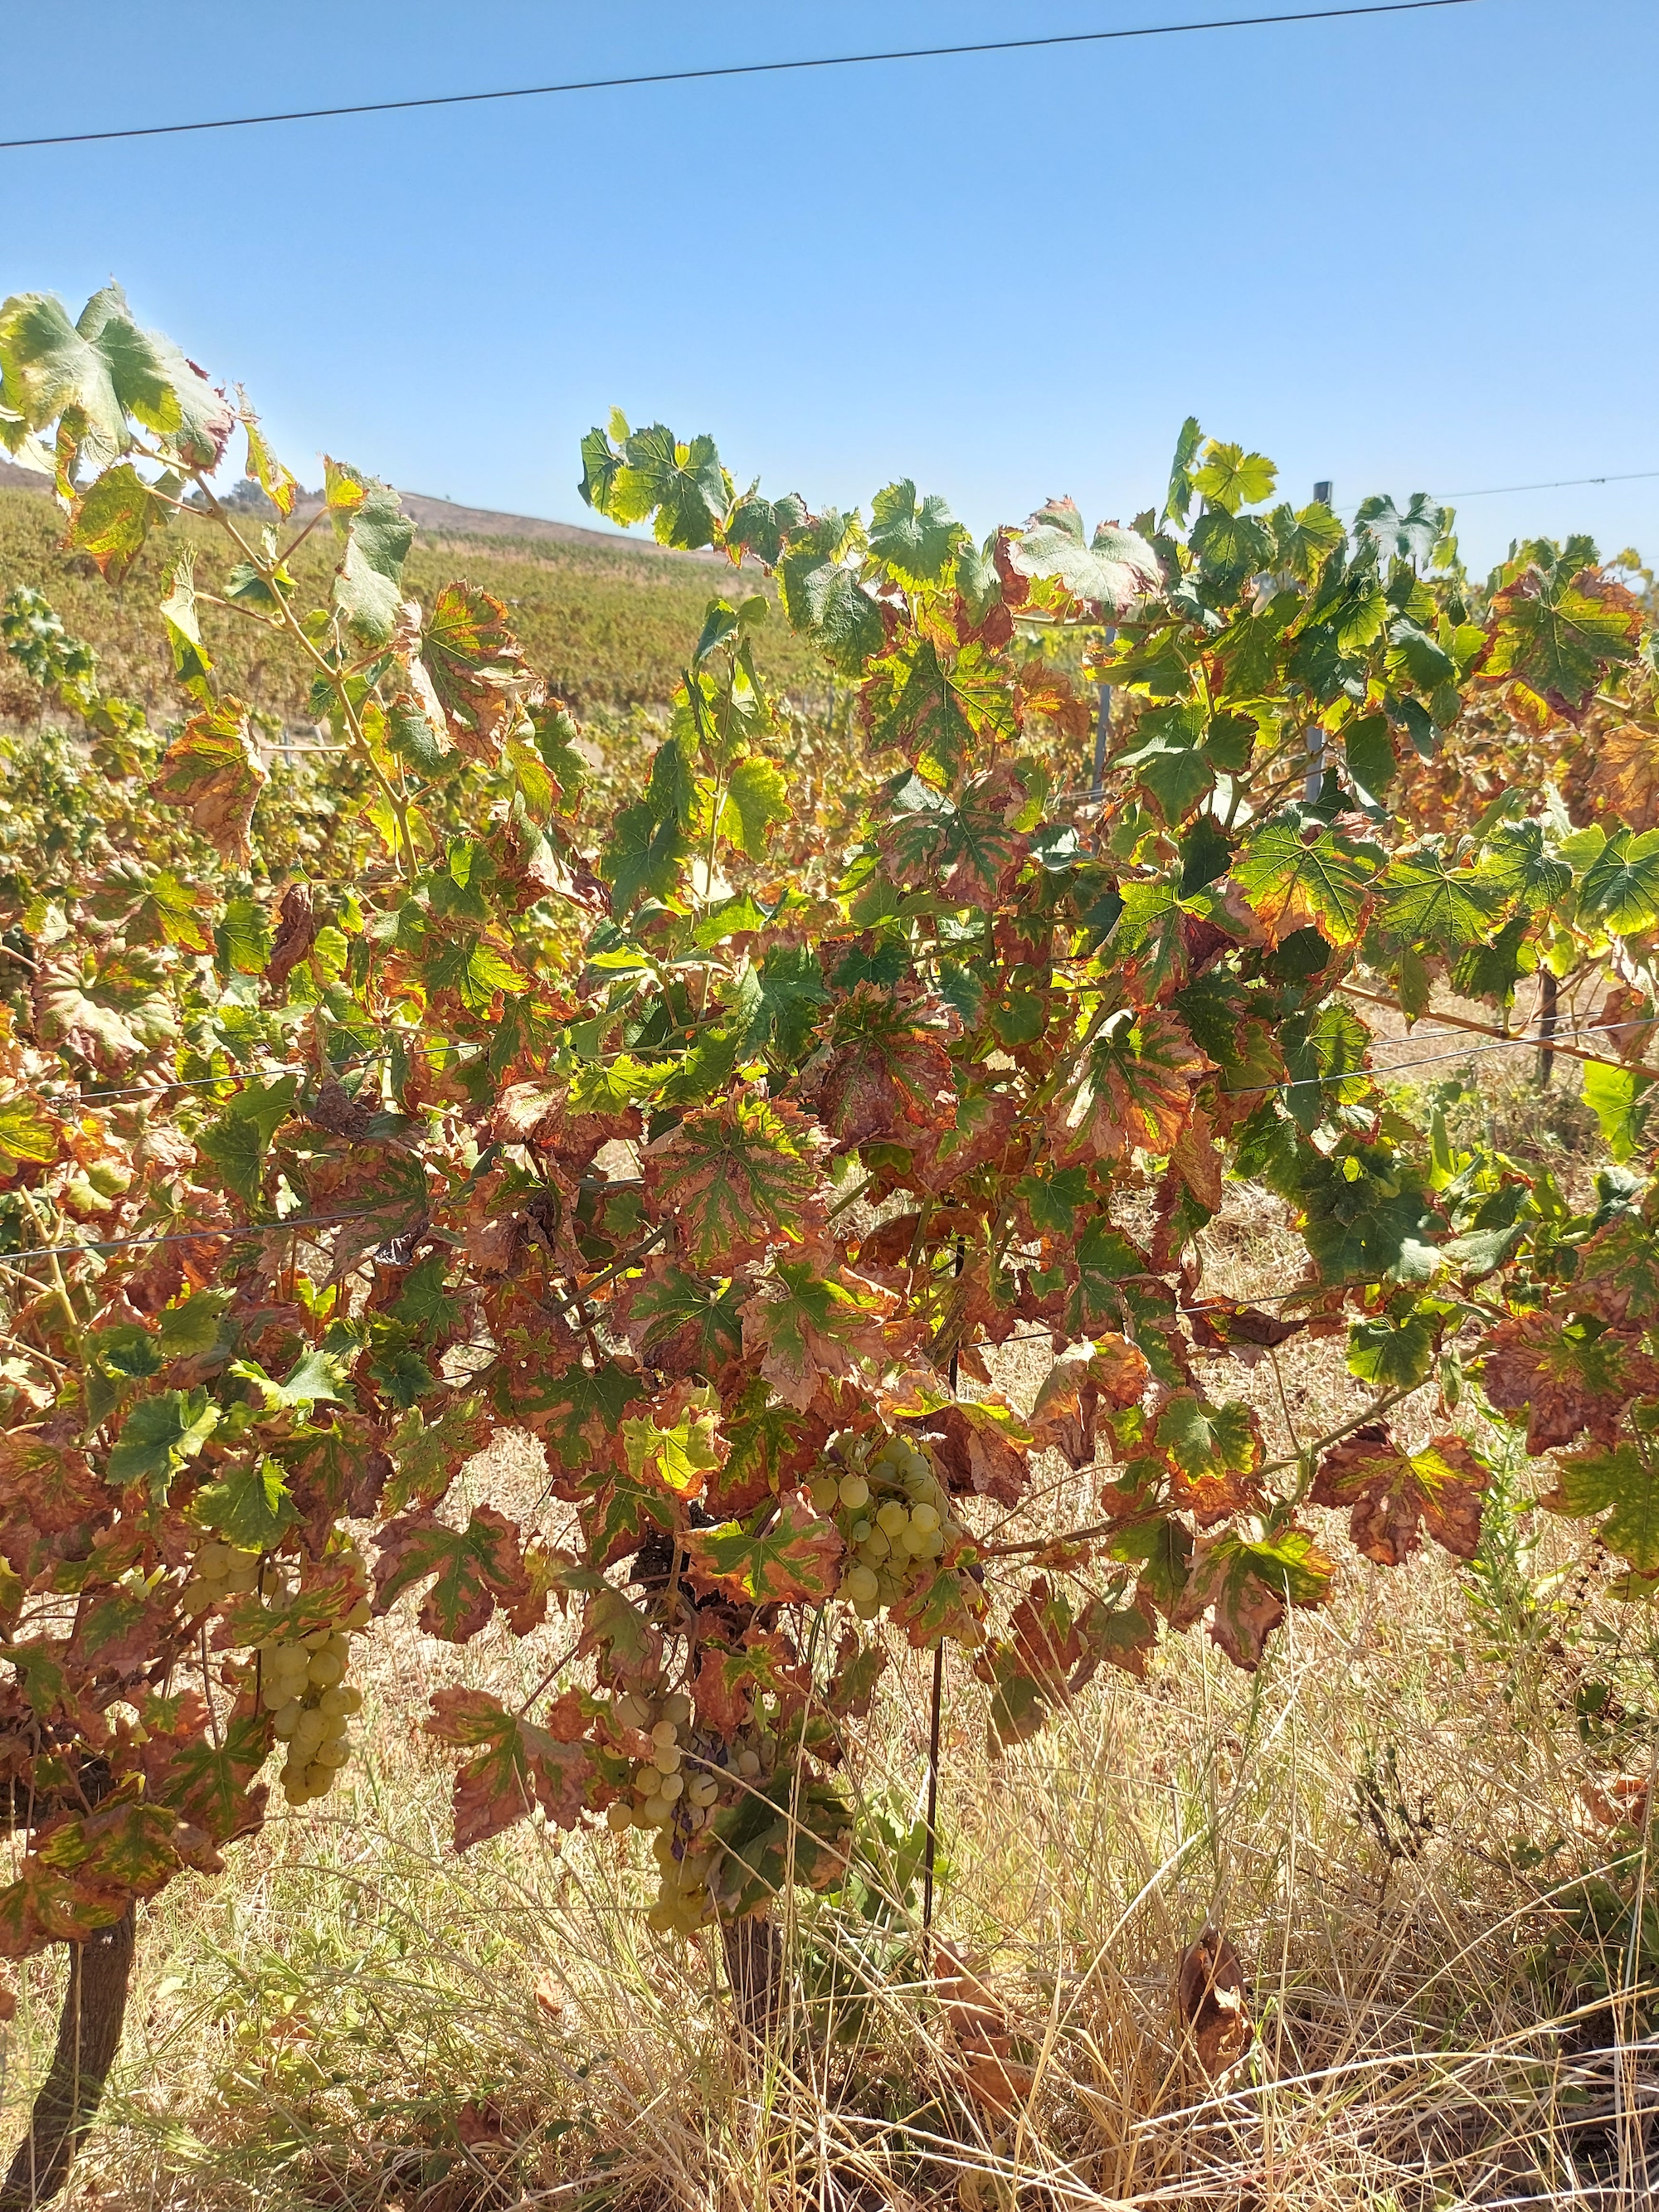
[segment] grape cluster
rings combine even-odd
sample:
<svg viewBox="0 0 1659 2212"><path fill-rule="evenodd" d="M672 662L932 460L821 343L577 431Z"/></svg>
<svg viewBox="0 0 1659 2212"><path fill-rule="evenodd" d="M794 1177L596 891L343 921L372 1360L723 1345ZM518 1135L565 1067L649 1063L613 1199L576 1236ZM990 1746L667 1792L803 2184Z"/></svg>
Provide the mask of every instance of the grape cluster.
<svg viewBox="0 0 1659 2212"><path fill-rule="evenodd" d="M355 1748L348 1735L349 1719L362 1706L362 1692L344 1682L349 1651L349 1629L365 1626L370 1613L367 1599L349 1612L341 1627L319 1629L299 1638L270 1637L259 1644L261 1692L265 1707L274 1715L274 1734L289 1749L281 1779L288 1803L297 1807L326 1794Z"/></svg>
<svg viewBox="0 0 1659 2212"><path fill-rule="evenodd" d="M872 1620L901 1597L908 1583L942 1557L951 1529L950 1498L925 1452L907 1438L890 1435L867 1462L865 1470L838 1476L827 1471L809 1485L809 1496L818 1512L836 1514L848 1546L849 1560L838 1590L860 1620Z"/></svg>
<svg viewBox="0 0 1659 2212"><path fill-rule="evenodd" d="M182 1602L186 1614L198 1614L232 1596L250 1594L258 1585L263 1555L258 1550L245 1550L221 1541L210 1541L203 1545L195 1557L192 1573L183 1588Z"/></svg>
<svg viewBox="0 0 1659 2212"><path fill-rule="evenodd" d="M682 1692L653 1698L632 1691L616 1699L611 1712L622 1724L647 1735L653 1747L647 1758L638 1764L632 1778L635 1802L618 1801L608 1809L608 1824L617 1832L634 1826L665 1829L674 1824L691 1833L704 1824L719 1794L718 1780L705 1771L687 1771L684 1766L685 1744L682 1740L692 1718L690 1699Z"/></svg>
<svg viewBox="0 0 1659 2212"><path fill-rule="evenodd" d="M713 1857L708 1829L721 1793L721 1780L712 1767L725 1759L732 1774L747 1782L759 1778L763 1761L751 1747L731 1753L710 1745L705 1753L692 1752L696 1765L686 1767L692 1715L690 1701L683 1692L651 1696L631 1691L616 1698L611 1710L617 1722L648 1735L653 1749L634 1771L632 1802L621 1799L607 1808L607 1825L617 1833L636 1827L654 1831L653 1846L660 1876L658 1895L647 1915L647 1923L656 1933L689 1935L711 1918Z"/></svg>

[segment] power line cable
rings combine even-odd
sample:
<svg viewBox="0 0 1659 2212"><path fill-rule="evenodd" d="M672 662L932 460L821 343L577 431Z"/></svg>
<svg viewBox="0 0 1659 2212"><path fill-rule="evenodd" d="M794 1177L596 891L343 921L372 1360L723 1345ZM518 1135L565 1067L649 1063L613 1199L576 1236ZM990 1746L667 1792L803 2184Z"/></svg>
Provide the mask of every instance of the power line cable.
<svg viewBox="0 0 1659 2212"><path fill-rule="evenodd" d="M1019 38L647 72L485 91L431 95L174 123L0 140L0 151L162 137L313 120L629 88L923 60L1067 47L1219 31L1397 15L1476 4L1476 0L1370 0L1365 4Z"/></svg>
<svg viewBox="0 0 1659 2212"><path fill-rule="evenodd" d="M1430 495L1447 502L1483 497L1534 492L1552 489L1578 488L1659 479L1659 469L1589 476L1576 479L1563 479L1444 492ZM1334 510L1341 516L1356 516L1359 511L1358 505Z"/></svg>
<svg viewBox="0 0 1659 2212"><path fill-rule="evenodd" d="M1659 477L1659 469L1655 470L1595 476L1577 479L1552 480L1547 482L1509 485L1445 493L1440 496L1449 501L1563 488L1573 488L1648 480Z"/></svg>

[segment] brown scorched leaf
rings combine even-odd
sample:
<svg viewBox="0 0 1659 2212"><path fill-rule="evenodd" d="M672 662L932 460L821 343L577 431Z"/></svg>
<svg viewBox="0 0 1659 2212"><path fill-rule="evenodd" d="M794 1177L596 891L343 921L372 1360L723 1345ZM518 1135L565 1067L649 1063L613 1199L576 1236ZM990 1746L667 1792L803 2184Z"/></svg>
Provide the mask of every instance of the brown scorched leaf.
<svg viewBox="0 0 1659 2212"><path fill-rule="evenodd" d="M770 1279L742 1307L744 1357L758 1355L760 1371L781 1398L801 1412L809 1412L827 1386L857 1375L860 1364L879 1375L889 1357L880 1326L892 1302L885 1294L857 1282L819 1276L808 1261L797 1263L779 1260Z"/></svg>
<svg viewBox="0 0 1659 2212"><path fill-rule="evenodd" d="M58 1533L94 1522L112 1510L112 1493L97 1477L73 1440L75 1429L70 1423L55 1420L37 1430L19 1429L0 1436L0 1522L25 1522L42 1533Z"/></svg>
<svg viewBox="0 0 1659 2212"><path fill-rule="evenodd" d="M1659 825L1659 734L1629 722L1598 736L1593 741L1593 764L1583 789L1590 806L1597 815L1609 814L1633 831L1642 832Z"/></svg>
<svg viewBox="0 0 1659 2212"><path fill-rule="evenodd" d="M862 981L836 1009L830 1035L830 1055L817 1086L817 1104L824 1121L842 1146L851 1149L875 1141L913 1142L918 1133L947 1126L954 1117L957 1092L944 1035L919 1017L911 1003Z"/></svg>
<svg viewBox="0 0 1659 2212"><path fill-rule="evenodd" d="M1212 1067L1176 1015L1157 1009L1137 1012L1127 1009L1111 1018L1091 1047L1087 1079L1055 1109L1054 1135L1061 1152L1117 1159L1136 1148L1166 1155L1177 1145L1191 1114L1195 1085Z"/></svg>
<svg viewBox="0 0 1659 2212"><path fill-rule="evenodd" d="M1490 1471L1460 1437L1448 1434L1433 1439L1419 1452L1411 1454L1397 1443L1385 1425L1370 1425L1328 1451L1322 1460L1310 1496L1315 1504L1349 1509L1351 1537L1363 1554L1386 1565L1398 1565L1420 1546L1424 1528L1453 1555L1467 1560L1474 1555L1481 1530L1481 1496L1491 1482Z"/></svg>
<svg viewBox="0 0 1659 2212"><path fill-rule="evenodd" d="M404 1591L430 1577L433 1583L422 1606L418 1623L424 1632L451 1643L465 1643L487 1625L497 1605L511 1609L524 1602L527 1590L516 1524L487 1504L476 1508L465 1530L453 1529L426 1513L413 1513L388 1523L381 1534L376 1568L375 1610L385 1613Z"/></svg>
<svg viewBox="0 0 1659 2212"><path fill-rule="evenodd" d="M1001 1394L992 1390L977 1400L949 1402L906 1424L924 1437L931 1448L937 1468L949 1490L955 1494L988 1496L1005 1507L1017 1505L1030 1481L1030 1454L1036 1447L1032 1430Z"/></svg>
<svg viewBox="0 0 1659 2212"><path fill-rule="evenodd" d="M688 1115L672 1132L652 1146L646 1158L647 1204L653 1220L673 1222L681 1250L694 1268L726 1275L776 1245L798 1243L822 1216L823 1132L797 1108L745 1094Z"/></svg>
<svg viewBox="0 0 1659 2212"><path fill-rule="evenodd" d="M506 1711L495 1698L482 1691L456 1686L434 1692L425 1731L441 1742L461 1747L471 1754L458 1772L454 1792L454 1844L459 1851L504 1831L539 1805L550 1820L568 1830L578 1825L594 1771L591 1751L584 1742L562 1741L552 1733Z"/></svg>
<svg viewBox="0 0 1659 2212"><path fill-rule="evenodd" d="M1532 1314L1504 1320L1491 1333L1484 1358L1483 1385L1490 1401L1501 1411L1528 1416L1526 1450L1534 1456L1572 1443L1585 1431L1604 1446L1615 1443L1622 1409L1633 1397L1659 1392L1659 1367L1631 1338L1575 1322L1564 1325L1547 1315Z"/></svg>
<svg viewBox="0 0 1659 2212"><path fill-rule="evenodd" d="M1306 1607L1322 1604L1328 1595L1335 1568L1306 1532L1291 1527L1254 1543L1231 1528L1200 1540L1194 1547L1187 1579L1170 1612L1170 1626L1179 1631L1191 1626L1213 1607L1210 1636L1236 1664L1251 1672L1259 1665L1267 1638L1284 1620L1288 1604Z"/></svg>
<svg viewBox="0 0 1659 2212"><path fill-rule="evenodd" d="M237 700L227 697L191 719L170 744L151 787L154 795L188 813L195 828L226 860L247 861L252 853L250 830L255 804L269 777L252 739L247 711Z"/></svg>
<svg viewBox="0 0 1659 2212"><path fill-rule="evenodd" d="M1143 1353L1121 1336L1109 1333L1083 1350L1069 1352L1054 1363L1039 1389L1030 1418L1033 1449L1056 1449L1073 1468L1091 1466L1097 1458L1096 1433L1102 1405L1113 1413L1139 1404L1152 1373Z"/></svg>
<svg viewBox="0 0 1659 2212"><path fill-rule="evenodd" d="M692 1696L699 1723L714 1729L729 1742L750 1721L757 1695L776 1692L792 1666L791 1656L783 1639L774 1632L751 1627L736 1646L708 1642L702 1648Z"/></svg>

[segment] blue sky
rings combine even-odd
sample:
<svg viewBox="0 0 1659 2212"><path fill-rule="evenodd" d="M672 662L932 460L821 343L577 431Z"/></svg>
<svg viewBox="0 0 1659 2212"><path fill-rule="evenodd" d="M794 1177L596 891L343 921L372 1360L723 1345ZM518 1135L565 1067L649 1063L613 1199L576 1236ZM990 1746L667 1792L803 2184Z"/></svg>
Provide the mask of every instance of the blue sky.
<svg viewBox="0 0 1659 2212"><path fill-rule="evenodd" d="M1298 499L1328 475L1342 505L1371 490L1438 492L1659 467L1655 393L1659 11L1651 0L1485 0L1442 12L628 92L0 156L0 290L54 289L76 307L109 276L216 376L244 381L285 458L310 483L325 448L414 489L576 520L579 435L610 408L714 435L733 473L843 506L908 473L981 530L1069 490L1091 517L1131 514L1156 496L1182 416L1271 453ZM5 72L0 136L879 46L1111 27L1248 9L1176 0L848 0L787 9L631 0L578 9L548 0L285 0L282 9L79 1L71 54ZM1459 510L1465 553L1485 565L1516 535L1588 527L1610 552L1632 540L1659 557L1659 477L1650 482L1467 501Z"/></svg>

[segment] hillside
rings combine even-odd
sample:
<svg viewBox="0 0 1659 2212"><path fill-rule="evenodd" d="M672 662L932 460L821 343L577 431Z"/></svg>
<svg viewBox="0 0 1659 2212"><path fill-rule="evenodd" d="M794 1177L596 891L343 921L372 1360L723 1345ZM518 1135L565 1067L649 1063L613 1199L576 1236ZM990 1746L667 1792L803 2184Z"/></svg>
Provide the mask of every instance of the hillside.
<svg viewBox="0 0 1659 2212"><path fill-rule="evenodd" d="M671 697L710 598L732 591L736 580L727 563L712 556L680 555L568 525L477 510L411 493L405 501L420 529L407 577L423 600L459 575L506 601L529 659L578 710L590 714L659 705ZM0 463L0 597L21 582L46 592L71 632L97 647L106 684L161 715L185 709L155 611L157 580L184 543L196 547L198 586L215 591L226 567L215 532L187 520L153 540L119 588L111 588L85 556L64 553L60 513L24 472ZM227 616L210 626L209 640L228 687L283 721L304 717L308 681L291 648ZM757 659L778 686L799 696L823 689L821 665L781 620L763 636ZM333 534L322 526L301 548L293 563L302 586L312 589L337 556ZM39 708L35 687L9 665L0 670L0 720L31 720Z"/></svg>

